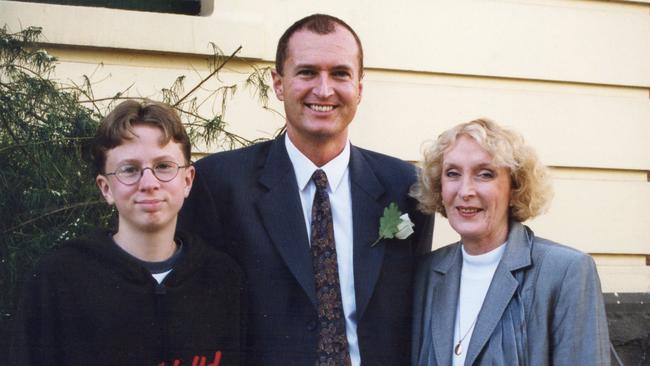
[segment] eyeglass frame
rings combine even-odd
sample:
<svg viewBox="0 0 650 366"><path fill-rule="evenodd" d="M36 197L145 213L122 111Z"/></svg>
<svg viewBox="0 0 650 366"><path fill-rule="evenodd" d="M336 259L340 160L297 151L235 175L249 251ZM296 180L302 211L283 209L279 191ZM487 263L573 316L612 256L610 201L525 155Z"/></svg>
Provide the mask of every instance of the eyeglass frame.
<svg viewBox="0 0 650 366"><path fill-rule="evenodd" d="M139 167L140 171L140 175L137 180L132 183L126 183L121 180L117 174L119 169L123 166L132 164L123 164L119 165L115 171L110 173L104 173L101 175L106 176L115 176L118 181L122 184L129 186L135 185L139 183L142 178L144 174L144 171L148 169L151 170L153 176L159 181L165 183L169 182L173 180L177 177L179 172L181 168L187 168L193 165L191 161L186 165L180 165L173 161L161 161L154 164L155 165L165 163L170 163L177 166L176 172L172 178L165 180L161 179L157 176L155 172L154 167Z"/></svg>

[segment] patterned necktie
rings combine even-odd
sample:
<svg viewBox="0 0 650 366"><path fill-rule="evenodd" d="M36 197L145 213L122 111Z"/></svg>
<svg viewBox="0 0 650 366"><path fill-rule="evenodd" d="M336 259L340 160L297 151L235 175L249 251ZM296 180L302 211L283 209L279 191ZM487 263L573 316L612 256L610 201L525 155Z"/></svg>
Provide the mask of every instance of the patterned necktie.
<svg viewBox="0 0 650 366"><path fill-rule="evenodd" d="M316 366L346 366L351 365L345 328L346 325L342 303L338 269L331 207L327 191L328 183L326 173L318 168L311 177L317 187L312 208L311 235L311 247L316 293L318 305L318 314L319 330Z"/></svg>

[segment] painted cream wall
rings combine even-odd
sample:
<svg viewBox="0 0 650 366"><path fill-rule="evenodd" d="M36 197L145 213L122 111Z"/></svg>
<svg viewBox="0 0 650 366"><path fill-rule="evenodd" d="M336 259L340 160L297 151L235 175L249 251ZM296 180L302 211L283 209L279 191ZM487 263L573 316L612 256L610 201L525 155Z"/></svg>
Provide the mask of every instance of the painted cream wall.
<svg viewBox="0 0 650 366"><path fill-rule="evenodd" d="M209 42L215 42L226 54L243 45L241 56L260 65L272 64L276 43L284 28L307 13L322 12L334 14L351 23L364 42L366 71L363 101L350 133L355 144L414 161L419 159L422 140L430 139L455 124L483 116L518 129L536 149L544 162L552 167L556 195L549 213L528 223L539 234L593 254L598 266L605 292L650 292L650 159L650 1L509 0L387 1L371 0L315 2L291 0L203 0L210 5L204 16L189 16L79 7L0 1L0 22L14 30L30 25L43 26L48 49L62 61L57 76L78 81L81 74L92 75L97 94L111 95L132 85L129 94L152 96L182 73L190 79L187 85L207 73L205 56L210 54ZM262 109L249 91L240 90L228 109L227 119L234 131L249 137L269 137L282 125L281 115ZM458 239L444 219L438 219L433 246L437 247ZM222 76L225 82L241 81L248 66L243 61L232 64ZM269 107L281 111L281 105L273 99Z"/></svg>

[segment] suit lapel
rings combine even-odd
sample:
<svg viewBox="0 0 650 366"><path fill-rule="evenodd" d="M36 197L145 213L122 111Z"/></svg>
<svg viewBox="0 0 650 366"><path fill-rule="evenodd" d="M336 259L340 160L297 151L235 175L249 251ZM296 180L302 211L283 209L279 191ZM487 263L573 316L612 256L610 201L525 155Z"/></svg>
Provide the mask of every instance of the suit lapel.
<svg viewBox="0 0 650 366"><path fill-rule="evenodd" d="M277 138L270 148L267 159L259 177L259 182L268 189L257 201L256 205L264 226L274 245L290 270L312 302L316 307L316 300L312 262L308 237L294 171L285 148L283 138Z"/></svg>
<svg viewBox="0 0 650 366"><path fill-rule="evenodd" d="M484 305L479 314L475 328L472 334L468 350L466 364L472 364L479 353L486 344L488 340L502 316L517 288L518 283L510 272L511 271L500 264L495 273L491 284L484 300Z"/></svg>
<svg viewBox="0 0 650 366"><path fill-rule="evenodd" d="M352 146L349 166L350 175L353 223L353 254L355 294L357 318L361 319L367 306L379 276L384 256L384 246L380 245L371 248L372 242L378 238L379 219L383 213L384 206L380 201L381 196L385 193L385 189L357 147Z"/></svg>
<svg viewBox="0 0 650 366"><path fill-rule="evenodd" d="M531 265L530 245L527 239L527 235L522 224L515 222L510 222L510 228L508 236L508 242L502 259L497 268L487 293L474 330L470 342L465 364L473 364L481 351L486 345L495 328L500 321L519 285L514 272Z"/></svg>
<svg viewBox="0 0 650 366"><path fill-rule="evenodd" d="M438 282L431 284L436 286L431 295L431 305L429 309L438 309L438 311L431 311L431 316L432 320L430 324L435 352L436 360L436 364L441 365L452 365L452 360L454 327L460 283L460 279L462 266L462 256L460 253L460 245L456 245L443 261L436 265L432 269L432 275L440 277Z"/></svg>

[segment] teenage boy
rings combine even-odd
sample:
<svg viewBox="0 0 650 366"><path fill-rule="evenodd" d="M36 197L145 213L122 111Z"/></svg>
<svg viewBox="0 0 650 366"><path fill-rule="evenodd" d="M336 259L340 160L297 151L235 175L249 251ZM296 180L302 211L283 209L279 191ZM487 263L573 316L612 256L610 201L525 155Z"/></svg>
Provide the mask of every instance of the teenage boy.
<svg viewBox="0 0 650 366"><path fill-rule="evenodd" d="M140 365L154 366L207 365L238 365L242 363L243 316L246 312L243 274L231 258L204 245L201 241L176 229L177 215L192 186L195 170L190 162L191 144L179 118L173 109L163 103L126 101L117 106L99 125L93 150L97 185L108 204L115 205L118 212L118 225L115 231L101 230L64 244L42 260L35 273L29 278L16 321L12 360L17 365Z"/></svg>

